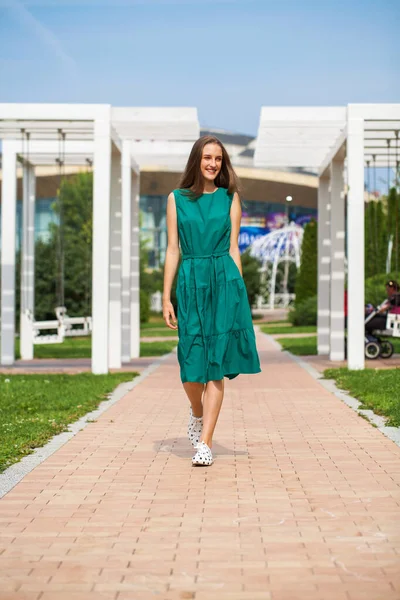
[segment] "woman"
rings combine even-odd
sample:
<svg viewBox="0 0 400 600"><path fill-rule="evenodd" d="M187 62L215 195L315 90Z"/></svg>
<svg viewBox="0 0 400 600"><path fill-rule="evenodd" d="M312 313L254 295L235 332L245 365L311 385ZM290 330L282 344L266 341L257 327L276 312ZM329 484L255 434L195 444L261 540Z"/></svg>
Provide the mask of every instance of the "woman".
<svg viewBox="0 0 400 600"><path fill-rule="evenodd" d="M375 330L386 330L387 314L388 312L392 314L400 314L400 287L396 280L390 280L385 283L387 298L387 300L378 307L378 313L367 322L365 326L366 332L371 335L372 335Z"/></svg>
<svg viewBox="0 0 400 600"><path fill-rule="evenodd" d="M224 390L224 377L232 379L240 373L256 373L261 372L246 289L243 279L238 240L241 216L241 207L238 191L238 180L223 144L214 136L202 136L194 145L178 188L168 196L167 209L168 240L164 271L163 316L167 327L179 330L178 356L181 380L191 405L187 435L197 451L192 460L193 465L209 465L213 464L212 438L223 400ZM182 250L182 261L179 268L177 283L178 322L171 301L171 289L180 258L179 244Z"/></svg>

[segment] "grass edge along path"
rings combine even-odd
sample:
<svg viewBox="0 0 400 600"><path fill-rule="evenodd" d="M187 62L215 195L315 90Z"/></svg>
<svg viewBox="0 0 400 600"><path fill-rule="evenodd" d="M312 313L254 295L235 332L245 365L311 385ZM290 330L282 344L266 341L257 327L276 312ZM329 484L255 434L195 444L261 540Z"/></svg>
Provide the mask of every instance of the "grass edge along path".
<svg viewBox="0 0 400 600"><path fill-rule="evenodd" d="M66 338L62 344L39 344L34 346L34 359L64 359L87 358L91 358L91 338L78 336L74 337ZM177 339L169 339L166 337L165 341L144 342L140 342L140 357L162 356L172 351L177 344ZM16 355L18 359L20 358L19 343L19 338L16 341Z"/></svg>
<svg viewBox="0 0 400 600"><path fill-rule="evenodd" d="M282 350L288 351L295 355L302 356L308 356L317 355L317 336L309 336L311 337L293 338L276 338L276 341L282 346ZM400 353L400 340L391 338L388 340L393 344L395 353Z"/></svg>
<svg viewBox="0 0 400 600"><path fill-rule="evenodd" d="M105 375L94 375L90 373L71 374L0 375L0 473L24 457L32 453L35 449L43 446L55 435L68 430L68 425L97 408L102 401L107 400L109 396L120 383L130 381L140 374L136 372L119 372Z"/></svg>
<svg viewBox="0 0 400 600"><path fill-rule="evenodd" d="M291 334L316 333L317 329L316 326L311 325L301 326L293 326L289 324L285 325L284 324L278 325L272 324L265 324L260 326L262 332L270 335Z"/></svg>
<svg viewBox="0 0 400 600"><path fill-rule="evenodd" d="M400 369L386 369L382 370L368 369L360 371L350 371L346 368L341 368L337 369L328 369L323 372L324 379L333 379L336 385L339 389L347 391L352 396L361 402L360 409L371 409L375 414L387 417L386 426L400 427Z"/></svg>

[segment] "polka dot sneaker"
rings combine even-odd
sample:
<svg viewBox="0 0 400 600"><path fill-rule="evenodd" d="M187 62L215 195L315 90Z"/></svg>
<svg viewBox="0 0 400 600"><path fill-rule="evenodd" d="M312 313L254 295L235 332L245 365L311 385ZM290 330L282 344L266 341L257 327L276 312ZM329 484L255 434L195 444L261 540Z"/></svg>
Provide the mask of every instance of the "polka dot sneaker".
<svg viewBox="0 0 400 600"><path fill-rule="evenodd" d="M200 439L202 431L203 423L203 417L194 417L191 406L190 408L190 416L188 425L187 430L187 434L191 443L195 448Z"/></svg>
<svg viewBox="0 0 400 600"><path fill-rule="evenodd" d="M197 452L192 459L192 465L197 466L209 466L213 464L213 458L211 450L206 443L203 441L197 444L196 447Z"/></svg>

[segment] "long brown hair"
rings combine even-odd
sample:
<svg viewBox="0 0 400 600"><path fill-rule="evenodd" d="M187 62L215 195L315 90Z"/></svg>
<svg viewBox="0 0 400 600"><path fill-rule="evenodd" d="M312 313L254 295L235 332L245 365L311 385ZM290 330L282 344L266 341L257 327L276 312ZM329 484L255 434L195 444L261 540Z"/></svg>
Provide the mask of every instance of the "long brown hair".
<svg viewBox="0 0 400 600"><path fill-rule="evenodd" d="M233 168L227 151L221 141L215 137L210 135L206 135L199 138L193 145L187 164L178 184L178 189L187 190L187 195L193 199L199 197L203 194L204 182L200 167L204 147L208 144L216 144L222 149L222 162L221 169L215 180L215 186L227 189L229 193L233 193L238 192L240 195L240 181Z"/></svg>

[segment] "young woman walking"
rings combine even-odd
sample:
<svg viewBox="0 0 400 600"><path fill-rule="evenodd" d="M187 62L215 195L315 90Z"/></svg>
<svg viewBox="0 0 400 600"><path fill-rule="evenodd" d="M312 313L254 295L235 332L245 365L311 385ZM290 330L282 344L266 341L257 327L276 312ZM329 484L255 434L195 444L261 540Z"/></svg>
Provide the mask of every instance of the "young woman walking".
<svg viewBox="0 0 400 600"><path fill-rule="evenodd" d="M167 197L167 223L168 239L164 271L163 316L167 326L179 330L178 356L181 380L190 403L188 435L197 453L192 458L192 465L204 466L213 464L212 438L223 400L224 390L224 377L232 379L241 373L257 373L261 371L248 299L242 271L238 240L241 216L241 205L238 193L238 181L227 152L222 143L214 136L203 136L194 144L178 188ZM177 281L178 322L171 301L171 288L181 258Z"/></svg>

